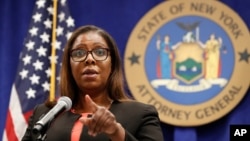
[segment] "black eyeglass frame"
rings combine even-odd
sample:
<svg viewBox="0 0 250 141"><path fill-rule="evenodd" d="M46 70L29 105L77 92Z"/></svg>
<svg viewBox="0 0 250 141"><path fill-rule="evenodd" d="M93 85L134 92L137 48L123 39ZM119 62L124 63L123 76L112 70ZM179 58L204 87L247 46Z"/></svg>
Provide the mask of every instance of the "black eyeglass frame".
<svg viewBox="0 0 250 141"><path fill-rule="evenodd" d="M70 56L74 62L81 62L86 60L89 54L91 54L91 55L93 58L94 59L97 61L103 61L107 59L109 54L110 49L108 48L96 48L89 51L86 50L82 48L77 48L70 51ZM75 60L72 54L74 52L72 51L79 50L80 49L87 51L86 52L86 57L85 55L84 59ZM99 50L97 49L102 49L106 50L107 54L106 52L106 55L104 59L96 59L93 54L92 52L96 50Z"/></svg>

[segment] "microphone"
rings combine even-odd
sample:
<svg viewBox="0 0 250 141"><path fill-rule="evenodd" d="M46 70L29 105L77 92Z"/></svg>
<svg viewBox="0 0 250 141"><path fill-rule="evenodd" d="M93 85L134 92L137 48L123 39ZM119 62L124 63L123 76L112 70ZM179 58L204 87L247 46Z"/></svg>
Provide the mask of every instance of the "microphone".
<svg viewBox="0 0 250 141"><path fill-rule="evenodd" d="M35 134L41 131L43 127L49 123L49 122L55 118L55 116L64 111L67 111L71 109L72 103L71 99L65 96L63 96L59 98L56 105L41 119L37 122L36 123L33 128L33 133L35 133Z"/></svg>

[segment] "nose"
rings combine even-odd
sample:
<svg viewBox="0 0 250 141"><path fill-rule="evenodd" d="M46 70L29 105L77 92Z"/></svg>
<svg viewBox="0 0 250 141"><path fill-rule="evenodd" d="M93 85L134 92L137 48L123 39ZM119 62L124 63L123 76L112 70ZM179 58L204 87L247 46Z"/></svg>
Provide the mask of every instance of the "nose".
<svg viewBox="0 0 250 141"><path fill-rule="evenodd" d="M87 52L87 55L85 61L87 63L94 63L95 62L95 58L94 60L93 56L91 52Z"/></svg>

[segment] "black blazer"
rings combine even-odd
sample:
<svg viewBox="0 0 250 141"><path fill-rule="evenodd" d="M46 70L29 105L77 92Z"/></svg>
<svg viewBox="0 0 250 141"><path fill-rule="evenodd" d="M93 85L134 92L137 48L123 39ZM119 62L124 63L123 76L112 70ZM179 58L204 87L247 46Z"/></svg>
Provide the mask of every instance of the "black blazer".
<svg viewBox="0 0 250 141"><path fill-rule="evenodd" d="M126 132L125 135L125 141L163 141L163 136L157 111L153 106L134 101L122 102L114 101L111 106L110 110L115 116L117 121L123 126ZM80 117L80 114L75 114L69 111L67 111L58 116L52 123L46 132L47 136L45 141L70 141L71 137L71 131L74 124ZM35 141L37 137L32 131L33 126L39 119L43 114L47 113L50 109L43 104L37 106L34 110L33 114L29 120L28 127L26 130L25 134L22 139L22 141ZM104 134L98 134L95 138L88 135L86 125L84 128L81 134L80 141L109 141L109 138Z"/></svg>

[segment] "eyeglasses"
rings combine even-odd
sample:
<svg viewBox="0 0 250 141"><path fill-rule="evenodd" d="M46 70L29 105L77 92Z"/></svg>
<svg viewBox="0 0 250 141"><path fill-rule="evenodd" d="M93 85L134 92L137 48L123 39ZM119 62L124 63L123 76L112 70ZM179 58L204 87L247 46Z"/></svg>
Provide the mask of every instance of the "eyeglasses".
<svg viewBox="0 0 250 141"><path fill-rule="evenodd" d="M71 50L71 51L70 55L73 60L73 61L78 62L80 62L86 60L87 57L89 53L91 54L93 58L97 61L103 61L107 59L108 55L108 53L109 49L107 48L97 48L90 51L88 51L82 48L77 48L79 49L75 49Z"/></svg>

